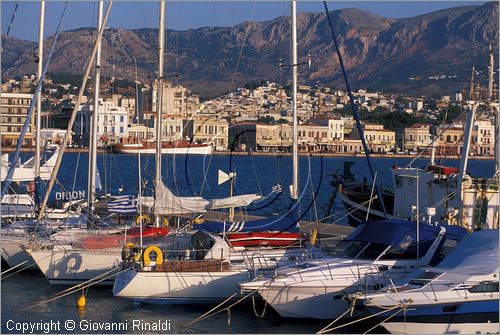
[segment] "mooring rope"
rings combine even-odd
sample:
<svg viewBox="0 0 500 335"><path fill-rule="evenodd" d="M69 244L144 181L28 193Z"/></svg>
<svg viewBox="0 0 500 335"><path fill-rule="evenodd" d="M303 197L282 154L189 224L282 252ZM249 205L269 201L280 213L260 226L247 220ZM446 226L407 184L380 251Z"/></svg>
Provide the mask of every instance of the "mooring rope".
<svg viewBox="0 0 500 335"><path fill-rule="evenodd" d="M103 275L108 274L112 271L120 268L116 267L108 271L85 282L69 288L58 293L51 298L39 302L24 308L19 311L24 311L50 302L66 296L74 293L80 290L80 289L84 290L84 289L97 284L112 277L117 275L121 271L114 273L99 280L94 282L94 280ZM89 285L80 286L87 282L91 282Z"/></svg>
<svg viewBox="0 0 500 335"><path fill-rule="evenodd" d="M255 297L256 296L252 295L252 299L253 309L255 316L259 318L263 318L266 312L267 304L268 306L268 302L269 301L265 300L265 304L263 310L261 314L257 313L256 308Z"/></svg>
<svg viewBox="0 0 500 335"><path fill-rule="evenodd" d="M399 308L403 308L409 305L411 303L403 303L395 306L386 310L381 311L353 321L332 328L326 329L324 328L317 332L317 334L322 334L333 331L337 329L363 321L379 315L393 310ZM350 309L346 311L349 313ZM338 320L339 318L335 319Z"/></svg>
<svg viewBox="0 0 500 335"><path fill-rule="evenodd" d="M15 266L11 267L8 269L4 271L0 274L2 277L7 273L21 266L27 262L29 261L27 260L24 261ZM5 278L1 278L3 279Z"/></svg>
<svg viewBox="0 0 500 335"><path fill-rule="evenodd" d="M394 313L388 317L371 328L365 332L363 333L366 334L368 333L377 327L390 319L398 314L403 310L405 310L407 306L403 306L402 308L398 310Z"/></svg>

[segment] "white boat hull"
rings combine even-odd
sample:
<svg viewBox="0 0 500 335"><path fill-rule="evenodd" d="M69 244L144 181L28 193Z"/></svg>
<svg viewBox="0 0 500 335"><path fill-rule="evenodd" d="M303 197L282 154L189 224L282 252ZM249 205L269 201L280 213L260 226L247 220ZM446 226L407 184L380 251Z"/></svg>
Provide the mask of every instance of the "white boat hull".
<svg viewBox="0 0 500 335"><path fill-rule="evenodd" d="M8 238L2 237L1 242L1 255L2 257L8 265L8 266L12 268L17 266L20 269L24 269L37 270L38 267L29 253L25 250L25 246L27 246L28 242L26 238L16 238L10 237Z"/></svg>
<svg viewBox="0 0 500 335"><path fill-rule="evenodd" d="M49 249L29 250L30 253L37 265L48 280L53 285L72 285L95 279L96 277L101 276L99 279L107 278L97 284L105 287L113 284L114 276L110 275L113 273L112 269L117 268L121 261L121 249L92 250L80 249L73 249L68 245L66 246L55 246ZM109 276L104 274L110 272Z"/></svg>
<svg viewBox="0 0 500 335"><path fill-rule="evenodd" d="M281 317L288 318L305 318L331 320L335 319L343 314L350 308L350 304L343 298L345 292L353 293L357 290L346 290L345 287L311 287L303 288L285 286L279 287L273 286L269 287L264 284L265 289L259 290L260 296L271 305ZM356 311L353 315L357 316L360 312Z"/></svg>
<svg viewBox="0 0 500 335"><path fill-rule="evenodd" d="M162 154L179 155L210 155L212 152L212 146L206 146L181 147L167 148L162 148ZM142 154L155 154L157 149L148 147L149 148L145 148L138 146L124 146L113 150L118 153L129 154L136 154L139 152Z"/></svg>
<svg viewBox="0 0 500 335"><path fill-rule="evenodd" d="M248 270L234 270L215 272L170 272L138 271L130 269L118 274L115 281L113 289L113 294L118 297L122 297L131 299L141 302L159 304L212 304L223 301L231 296L235 293L239 293L233 298L237 299L240 295L238 283L250 280Z"/></svg>
<svg viewBox="0 0 500 335"><path fill-rule="evenodd" d="M392 334L499 334L499 324L494 322L490 323L455 323L451 324L447 323L425 323L397 322L391 322L387 323L382 323L382 326L388 330Z"/></svg>

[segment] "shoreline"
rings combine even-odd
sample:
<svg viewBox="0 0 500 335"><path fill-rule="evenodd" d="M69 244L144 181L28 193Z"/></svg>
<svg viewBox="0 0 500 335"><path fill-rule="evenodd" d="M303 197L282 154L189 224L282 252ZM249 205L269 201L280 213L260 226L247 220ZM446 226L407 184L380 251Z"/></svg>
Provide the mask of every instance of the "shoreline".
<svg viewBox="0 0 500 335"><path fill-rule="evenodd" d="M272 152L264 152L256 151L252 152L234 151L233 152L229 151L213 151L211 155L222 155L245 156L268 156L272 157L283 156L281 157L291 156L291 153L285 152L286 153ZM354 158L359 157L363 158L366 156L362 153L354 154L343 153L323 152L307 152L301 151L298 156L325 157L340 157L338 158L350 157ZM383 154L371 153L371 158L414 158L416 155L406 154ZM71 153L84 153L88 152L88 148L66 148L64 152ZM494 160L494 157L488 156L469 156L469 159L484 160ZM447 156L435 155L435 159L460 159L460 156ZM16 148L1 148L2 153L7 153L14 152ZM34 148L21 148L21 152L30 153L28 152L34 153ZM102 149L98 149L99 154L109 153L109 150ZM430 155L426 154L422 154L419 158L425 158L430 159Z"/></svg>

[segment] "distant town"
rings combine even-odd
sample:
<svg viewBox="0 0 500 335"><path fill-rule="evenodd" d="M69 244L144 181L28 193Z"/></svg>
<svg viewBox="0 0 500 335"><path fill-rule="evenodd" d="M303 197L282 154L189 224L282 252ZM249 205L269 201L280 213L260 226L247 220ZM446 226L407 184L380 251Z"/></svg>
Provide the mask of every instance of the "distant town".
<svg viewBox="0 0 500 335"><path fill-rule="evenodd" d="M193 143L210 143L215 151L268 152L289 152L292 141L291 93L288 86L266 81L249 83L233 92L203 101L187 88L170 82L164 83L162 101L163 141L189 140ZM472 89L438 97L415 97L408 94L389 94L361 89L353 93L363 122L364 135L371 152L384 155L430 153L434 136L437 155L454 157L460 155L463 139L464 112L473 102L484 98L484 90L473 84ZM324 87L298 86L299 151L312 153L355 154L364 152L351 110L349 97L346 91ZM142 141L155 141L156 99L157 82L147 84L112 78L103 85L99 106L97 135L99 146L105 148L118 143L138 143ZM42 97L43 111L41 137L44 145L58 146L63 140L71 114L77 99L79 86L45 78ZM9 79L2 83L1 107L2 111L2 148L15 147L25 121L37 81L35 74L16 79ZM473 130L471 154L475 156L492 157L494 153L494 115L489 111L476 116ZM90 120L94 104L89 97L93 96L91 87L86 92L75 121L69 147L86 148L89 142ZM22 147L29 148L34 146L34 117Z"/></svg>

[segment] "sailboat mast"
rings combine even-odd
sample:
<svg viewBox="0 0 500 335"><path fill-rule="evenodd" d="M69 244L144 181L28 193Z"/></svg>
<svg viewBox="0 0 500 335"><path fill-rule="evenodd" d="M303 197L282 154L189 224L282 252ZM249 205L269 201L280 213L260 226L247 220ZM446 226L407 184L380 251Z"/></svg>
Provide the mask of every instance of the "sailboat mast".
<svg viewBox="0 0 500 335"><path fill-rule="evenodd" d="M492 101L493 96L493 92L494 72L494 53L492 47L490 43L489 50L489 63L488 70L489 74L488 79L489 77L488 86L488 101Z"/></svg>
<svg viewBox="0 0 500 335"><path fill-rule="evenodd" d="M97 49L94 86L94 101L93 110L90 117L90 122L91 126L90 133L89 149L88 190L88 206L90 215L93 216L95 209L96 190L97 158L97 129L99 106L100 84L101 51L101 45L102 39L99 39ZM100 0L98 6L97 29L98 33L100 30L102 25L103 1Z"/></svg>
<svg viewBox="0 0 500 335"><path fill-rule="evenodd" d="M294 200L298 200L299 195L298 174L299 157L298 156L298 127L297 104L297 81L298 71L297 50L297 46L296 5L296 1L292 0L291 5L291 42L292 64L293 88L292 106L293 110L292 145L292 157L293 171L291 197Z"/></svg>
<svg viewBox="0 0 500 335"><path fill-rule="evenodd" d="M97 44L103 36L104 29L112 6L113 0L110 0L104 17L102 25L97 37L96 43L94 46L85 71L76 102L73 108L71 115L63 141L61 145L60 152L58 156L51 175L43 201L38 214L38 220L43 218L44 214L50 194L55 182L55 180L61 164L64 152L66 148L74 123L84 92L89 75L91 70L91 66L94 62L97 51Z"/></svg>
<svg viewBox="0 0 500 335"><path fill-rule="evenodd" d="M160 1L159 35L159 42L158 51L159 55L158 70L156 112L157 110L156 133L156 162L155 185L157 189L161 182L161 169L162 147L162 95L164 71L164 54L165 32L165 1ZM157 213L155 216L155 226L160 227L160 217Z"/></svg>
<svg viewBox="0 0 500 335"><path fill-rule="evenodd" d="M40 147L41 143L41 124L42 102L41 89L37 95L37 110L35 124L36 122L35 139L35 178L40 176L40 171L41 149ZM38 55L38 60L37 79L41 80L42 73L43 69L43 50L44 28L45 4L45 0L40 1L40 21L39 32Z"/></svg>
<svg viewBox="0 0 500 335"><path fill-rule="evenodd" d="M464 200L463 187L463 181L466 173L469 155L472 133L474 125L474 120L478 104L476 103L469 109L465 125L465 130L461 155L460 165L458 175L457 188L457 192L459 192L460 199ZM464 213L461 211L461 215Z"/></svg>

